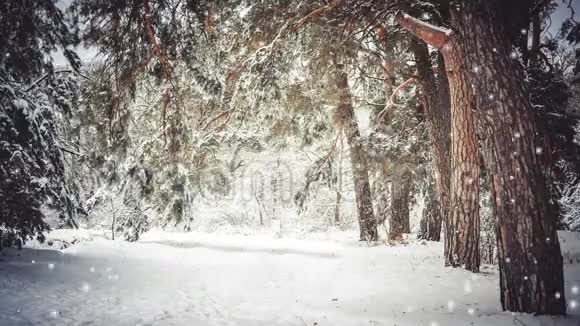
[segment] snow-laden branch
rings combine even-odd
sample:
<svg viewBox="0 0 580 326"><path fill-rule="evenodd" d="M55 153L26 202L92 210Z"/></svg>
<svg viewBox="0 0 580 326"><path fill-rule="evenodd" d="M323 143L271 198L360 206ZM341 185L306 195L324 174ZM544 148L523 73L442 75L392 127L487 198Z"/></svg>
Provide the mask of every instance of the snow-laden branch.
<svg viewBox="0 0 580 326"><path fill-rule="evenodd" d="M49 76L53 74L68 73L74 73L80 76L85 79L89 79L90 78L72 69L60 69L62 70L57 70L51 73L48 73L44 75L38 79L28 86L25 90L25 92L29 92L30 91Z"/></svg>
<svg viewBox="0 0 580 326"><path fill-rule="evenodd" d="M395 21L401 25L404 28L414 34L428 44L438 49L442 49L449 39L452 33L452 30L440 27L424 22L405 13L398 11L395 16Z"/></svg>

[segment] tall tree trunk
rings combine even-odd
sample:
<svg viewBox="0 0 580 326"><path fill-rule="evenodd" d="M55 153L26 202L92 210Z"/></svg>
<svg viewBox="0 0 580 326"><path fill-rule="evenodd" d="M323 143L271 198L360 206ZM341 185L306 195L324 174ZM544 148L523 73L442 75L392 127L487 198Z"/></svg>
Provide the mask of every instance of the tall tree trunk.
<svg viewBox="0 0 580 326"><path fill-rule="evenodd" d="M442 212L436 189L434 184L430 180L425 199L426 203L422 213L418 238L431 241L439 241L440 239L442 221L443 217L441 215Z"/></svg>
<svg viewBox="0 0 580 326"><path fill-rule="evenodd" d="M374 241L378 239L377 223L374 216L368 173L368 164L366 154L361 139L359 128L354 111L347 76L341 64L336 64L336 78L337 88L340 94L340 102L336 112L336 118L337 122L344 130L349 147L353 178L360 232L360 239L366 241Z"/></svg>
<svg viewBox="0 0 580 326"><path fill-rule="evenodd" d="M498 0L474 0L464 3L458 12L452 12L452 25L458 34L451 36L459 40L464 49L466 68L474 72L469 79L475 90L479 117L479 130L483 139L485 165L490 172L493 210L498 222L497 232L500 275L501 300L504 310L544 314L565 314L566 308L564 293L563 262L556 230L557 217L550 206L546 182L536 155L542 155L536 140L537 130L529 97L523 85L524 78L519 62L512 57L510 41L501 16L503 3Z"/></svg>
<svg viewBox="0 0 580 326"><path fill-rule="evenodd" d="M412 42L412 48L417 64L417 70L422 91L421 100L425 109L427 125L432 146L433 157L435 170L435 180L437 192L437 199L438 203L433 203L441 212L429 215L434 217L424 221L431 224L425 226L425 230L431 230L434 232L421 232L423 239L435 241L440 241L441 221L449 216L450 161L450 110L448 81L444 72L445 66L441 56L438 64L439 72L437 82L433 71L428 49L427 44L415 39Z"/></svg>
<svg viewBox="0 0 580 326"><path fill-rule="evenodd" d="M479 247L479 232L480 228L479 213L479 148L474 115L475 101L468 78L468 73L463 67L463 50L456 40L447 38L447 34L440 30L433 32L429 31L431 27L409 16L401 14L396 17L402 26L414 33L428 43L440 49L444 58L450 90L451 124L451 167L449 210L445 225L445 262L447 266L462 266L471 271L478 272L480 264Z"/></svg>
<svg viewBox="0 0 580 326"><path fill-rule="evenodd" d="M566 314L564 291L563 262L556 230L556 216L550 205L545 179L536 155L541 155L542 151L537 147L536 140L537 129L528 95L523 85L524 77L519 63L511 52L511 43L504 25L505 19L501 15L504 3L498 0L474 0L462 3L456 9L451 11L453 32L434 27L401 14L396 19L410 28L418 35L445 52L453 49L449 44L459 46L464 60L463 71L470 71L469 81L475 91L478 116L478 130L483 143L484 162L490 174L490 179L493 211L498 223L497 232L501 302L504 310L543 314Z"/></svg>
<svg viewBox="0 0 580 326"><path fill-rule="evenodd" d="M391 185L391 217L389 225L389 239L394 240L402 240L403 233L410 233L410 229L409 198L413 181L411 174L407 172L401 175L394 176Z"/></svg>
<svg viewBox="0 0 580 326"><path fill-rule="evenodd" d="M451 162L450 209L445 231L446 264L452 266L462 266L471 271L478 272L480 263L479 248L480 225L479 206L479 146L477 137L474 111L475 107L475 101L466 71L462 69L463 54L459 45L451 42L446 45L449 51L443 51L449 80L451 104Z"/></svg>
<svg viewBox="0 0 580 326"><path fill-rule="evenodd" d="M340 217L342 199L342 195L343 161L343 141L341 135L340 146L340 151L338 161L338 167L337 184L336 197L335 212L334 221L337 226L340 221Z"/></svg>

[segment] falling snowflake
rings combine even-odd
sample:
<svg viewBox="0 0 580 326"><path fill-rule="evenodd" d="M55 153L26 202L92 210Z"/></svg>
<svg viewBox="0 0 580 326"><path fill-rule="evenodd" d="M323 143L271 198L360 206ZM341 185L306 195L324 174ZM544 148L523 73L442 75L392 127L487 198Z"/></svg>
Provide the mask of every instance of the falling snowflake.
<svg viewBox="0 0 580 326"><path fill-rule="evenodd" d="M561 296L560 292L555 292L554 296L556 299L560 299L561 297Z"/></svg>
<svg viewBox="0 0 580 326"><path fill-rule="evenodd" d="M51 270L52 270L56 267L55 266L53 263L49 263L48 265L48 269Z"/></svg>
<svg viewBox="0 0 580 326"><path fill-rule="evenodd" d="M473 292L472 291L472 289L471 282L469 280L466 280L464 283L464 292L469 293Z"/></svg>
<svg viewBox="0 0 580 326"><path fill-rule="evenodd" d="M496 97L492 94L488 95L488 97L489 100L494 100L495 98Z"/></svg>
<svg viewBox="0 0 580 326"><path fill-rule="evenodd" d="M447 308L449 312L453 312L453 311L455 307L455 302L452 300L450 300L447 304Z"/></svg>
<svg viewBox="0 0 580 326"><path fill-rule="evenodd" d="M54 318L58 318L60 316L60 312L56 310L54 310L50 312L50 317Z"/></svg>
<svg viewBox="0 0 580 326"><path fill-rule="evenodd" d="M95 268L94 267L90 267L89 271L92 273L96 272L95 271Z"/></svg>
<svg viewBox="0 0 580 326"><path fill-rule="evenodd" d="M34 264L36 263L35 260L32 260L31 263Z"/></svg>
<svg viewBox="0 0 580 326"><path fill-rule="evenodd" d="M510 263L511 261L512 260L508 257L506 257L505 260L506 263Z"/></svg>
<svg viewBox="0 0 580 326"><path fill-rule="evenodd" d="M576 309L578 305L576 301L575 300L571 300L569 303L569 305L570 309L576 310L574 309Z"/></svg>
<svg viewBox="0 0 580 326"><path fill-rule="evenodd" d="M521 136L522 135L518 132L517 132L513 135L517 138L520 138Z"/></svg>
<svg viewBox="0 0 580 326"><path fill-rule="evenodd" d="M524 35L528 32L527 31L526 29L521 29L521 31L520 31L522 35Z"/></svg>
<svg viewBox="0 0 580 326"><path fill-rule="evenodd" d="M470 308L467 310L468 314L473 316L475 314L475 310L474 308Z"/></svg>
<svg viewBox="0 0 580 326"><path fill-rule="evenodd" d="M474 74L475 73L478 73L479 71L479 67L475 66L473 69Z"/></svg>
<svg viewBox="0 0 580 326"><path fill-rule="evenodd" d="M89 292L91 288L89 283L85 282L84 282L81 287L81 291L86 292L84 293L88 293Z"/></svg>
<svg viewBox="0 0 580 326"><path fill-rule="evenodd" d="M524 276L524 278L523 279L527 281L528 280L528 276Z"/></svg>
<svg viewBox="0 0 580 326"><path fill-rule="evenodd" d="M575 286L572 286L571 290L572 294L576 295L577 294L579 293L579 287L577 285L573 285Z"/></svg>
<svg viewBox="0 0 580 326"><path fill-rule="evenodd" d="M540 147L536 147L535 151L537 155L538 154L542 154L543 153L543 149Z"/></svg>
<svg viewBox="0 0 580 326"><path fill-rule="evenodd" d="M424 13L422 16L424 20L428 20L430 19L430 15L428 13Z"/></svg>
<svg viewBox="0 0 580 326"><path fill-rule="evenodd" d="M516 178L512 175L510 175L509 178L510 180L514 180Z"/></svg>
<svg viewBox="0 0 580 326"><path fill-rule="evenodd" d="M513 50L510 54L510 58L515 59L517 58L517 53L514 51Z"/></svg>

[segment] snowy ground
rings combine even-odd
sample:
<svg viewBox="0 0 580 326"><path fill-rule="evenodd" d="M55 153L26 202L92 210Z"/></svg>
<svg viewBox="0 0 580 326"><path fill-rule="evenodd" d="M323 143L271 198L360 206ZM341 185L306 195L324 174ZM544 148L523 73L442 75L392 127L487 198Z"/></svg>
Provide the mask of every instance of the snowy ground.
<svg viewBox="0 0 580 326"><path fill-rule="evenodd" d="M580 233L565 233L561 240L566 259L566 293L570 315L566 318L537 317L500 312L497 274L492 267L477 275L454 269L442 267L442 246L438 243L416 243L395 247L378 246L369 248L365 243L357 242L354 234L323 234L320 239L293 240L274 239L270 236L229 236L193 233L185 234L149 233L138 243L111 241L80 231L57 231L50 235L54 238L83 238L80 242L64 250L25 249L21 251L4 251L0 257L0 325L269 325L396 325L400 326L509 325L543 326L556 325L580 325L580 292Z"/></svg>

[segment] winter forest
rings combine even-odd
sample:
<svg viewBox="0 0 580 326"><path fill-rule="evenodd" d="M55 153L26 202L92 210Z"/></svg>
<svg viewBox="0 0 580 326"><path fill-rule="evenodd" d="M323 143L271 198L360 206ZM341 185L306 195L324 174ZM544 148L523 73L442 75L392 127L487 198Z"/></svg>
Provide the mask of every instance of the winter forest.
<svg viewBox="0 0 580 326"><path fill-rule="evenodd" d="M580 0L0 0L0 325L267 325L530 326L580 326Z"/></svg>

